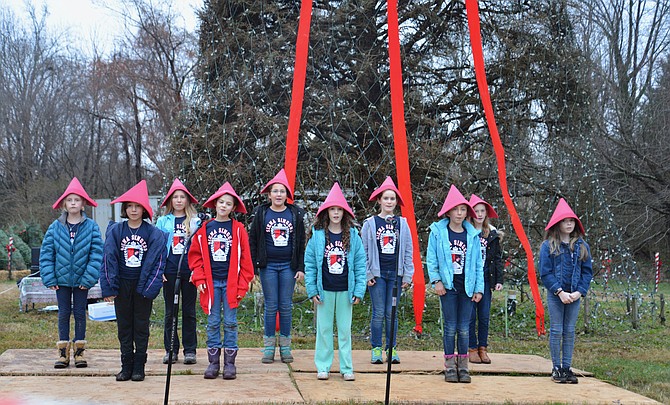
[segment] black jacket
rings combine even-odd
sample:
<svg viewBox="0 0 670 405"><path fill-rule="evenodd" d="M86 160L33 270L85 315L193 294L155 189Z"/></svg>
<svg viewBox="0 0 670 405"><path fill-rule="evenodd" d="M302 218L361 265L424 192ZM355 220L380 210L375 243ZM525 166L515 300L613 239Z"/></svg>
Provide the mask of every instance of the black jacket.
<svg viewBox="0 0 670 405"><path fill-rule="evenodd" d="M486 253L486 261L485 266L486 270L484 275L485 283L488 283L492 289L497 284L503 284L503 271L502 250L500 246L501 235L495 230L491 230L488 237L488 241Z"/></svg>
<svg viewBox="0 0 670 405"><path fill-rule="evenodd" d="M270 207L270 203L264 203L254 209L252 222L249 231L249 238L251 254L254 267L255 274L258 275L260 269L267 267L267 257L265 241L265 212ZM287 203L286 205L291 211L293 217L294 231L293 249L291 263L291 267L294 272L304 272L305 234L304 216L305 214L304 210L295 205Z"/></svg>

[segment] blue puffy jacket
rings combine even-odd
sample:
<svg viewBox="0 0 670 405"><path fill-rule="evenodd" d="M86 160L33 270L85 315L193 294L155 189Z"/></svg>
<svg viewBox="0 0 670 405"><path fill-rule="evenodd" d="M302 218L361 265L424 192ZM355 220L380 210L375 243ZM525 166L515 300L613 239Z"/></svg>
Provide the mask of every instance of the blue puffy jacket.
<svg viewBox="0 0 670 405"><path fill-rule="evenodd" d="M82 212L82 218L73 243L71 243L69 230L66 223L67 213L63 213L60 218L54 221L49 227L44 237L40 252L39 262L40 266L40 273L43 283L47 287L61 286L75 288L80 286L88 289L94 286L98 281L102 261L103 243L98 225Z"/></svg>

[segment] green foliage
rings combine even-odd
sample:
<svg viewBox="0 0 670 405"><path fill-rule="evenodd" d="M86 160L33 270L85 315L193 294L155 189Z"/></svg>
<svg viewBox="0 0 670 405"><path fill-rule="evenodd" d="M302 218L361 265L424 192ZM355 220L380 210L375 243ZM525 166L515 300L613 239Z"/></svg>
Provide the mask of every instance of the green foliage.
<svg viewBox="0 0 670 405"><path fill-rule="evenodd" d="M16 234L10 234L14 239L14 245L18 251L21 255L24 263L26 267L24 268L30 268L31 264L31 249L21 237Z"/></svg>
<svg viewBox="0 0 670 405"><path fill-rule="evenodd" d="M9 227L9 232L14 234L20 236L23 241L30 247L37 247L41 246L42 240L44 236L44 233L39 223L35 222L23 222Z"/></svg>
<svg viewBox="0 0 670 405"><path fill-rule="evenodd" d="M7 269L8 260L7 247L9 240L9 236L2 230L0 230L0 269ZM15 240L15 244L16 250L12 254L12 270L23 270L27 268L24 258L21 251L16 244L16 237ZM30 258L29 251L27 256Z"/></svg>

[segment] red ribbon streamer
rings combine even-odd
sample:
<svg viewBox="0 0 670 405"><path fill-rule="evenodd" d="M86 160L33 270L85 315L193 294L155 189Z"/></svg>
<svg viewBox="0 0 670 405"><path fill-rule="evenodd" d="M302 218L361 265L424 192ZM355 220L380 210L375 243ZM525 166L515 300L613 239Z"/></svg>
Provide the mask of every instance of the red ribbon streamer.
<svg viewBox="0 0 670 405"><path fill-rule="evenodd" d="M477 83L493 145L496 157L498 170L498 176L504 201L512 220L513 228L523 247L526 255L528 267L528 278L536 309L536 328L539 336L545 334L544 319L544 310L537 282L532 249L508 190L505 163L505 153L496 124L487 83L483 54L480 27L480 20L477 0L466 0L466 8Z"/></svg>
<svg viewBox="0 0 670 405"><path fill-rule="evenodd" d="M413 280L414 286L413 305L415 320L415 332L422 334L422 319L425 300L425 282L420 252L411 185L403 99L402 74L400 51L399 28L397 5L397 0L388 0L388 41L390 65L390 87L394 141L398 187L405 203L401 210L408 222L413 240L413 261L415 269Z"/></svg>

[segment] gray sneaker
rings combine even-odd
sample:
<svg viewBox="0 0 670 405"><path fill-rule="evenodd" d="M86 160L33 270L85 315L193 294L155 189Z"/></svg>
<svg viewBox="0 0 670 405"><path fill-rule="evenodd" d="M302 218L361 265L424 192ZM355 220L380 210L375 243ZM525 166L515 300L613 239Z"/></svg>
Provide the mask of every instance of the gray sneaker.
<svg viewBox="0 0 670 405"><path fill-rule="evenodd" d="M166 352L163 358L163 364L168 364L169 360L170 360L169 356L169 352ZM171 361L172 364L176 363L178 360L178 355L177 353L173 353Z"/></svg>
<svg viewBox="0 0 670 405"><path fill-rule="evenodd" d="M183 363L186 364L196 364L197 362L196 353L185 353L184 355L184 359Z"/></svg>

